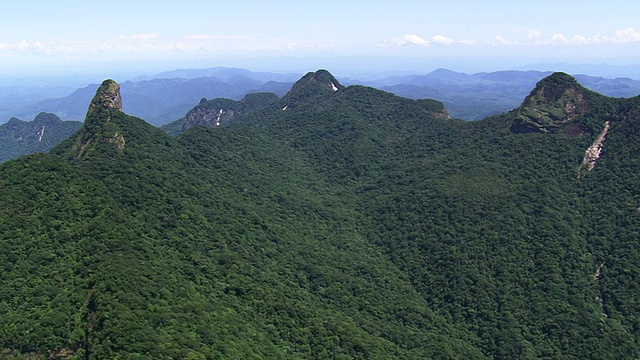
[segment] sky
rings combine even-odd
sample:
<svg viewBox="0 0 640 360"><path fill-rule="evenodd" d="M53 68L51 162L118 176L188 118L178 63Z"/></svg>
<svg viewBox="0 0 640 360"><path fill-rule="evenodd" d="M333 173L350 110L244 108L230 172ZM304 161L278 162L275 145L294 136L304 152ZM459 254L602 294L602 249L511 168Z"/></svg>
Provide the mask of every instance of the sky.
<svg viewBox="0 0 640 360"><path fill-rule="evenodd" d="M303 72L324 68L340 73L375 72L429 72L439 67L466 72L522 69L530 64L551 64L558 63L632 65L640 62L640 2L625 0L484 1L450 0L443 1L394 0L252 1L248 0L216 1L56 0L21 0L3 4L0 14L0 78L38 76L78 77L91 74L102 76L116 74L121 77L152 74L177 68L240 67L256 71Z"/></svg>

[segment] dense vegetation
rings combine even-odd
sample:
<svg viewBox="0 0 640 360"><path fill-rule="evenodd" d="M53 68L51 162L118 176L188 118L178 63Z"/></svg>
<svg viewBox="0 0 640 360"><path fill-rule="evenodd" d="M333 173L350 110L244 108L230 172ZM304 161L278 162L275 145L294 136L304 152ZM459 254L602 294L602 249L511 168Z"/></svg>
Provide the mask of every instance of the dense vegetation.
<svg viewBox="0 0 640 360"><path fill-rule="evenodd" d="M636 280L640 274L640 197L640 99L611 99L592 93L559 74L547 80L553 94L582 93L586 111L554 131L518 133L510 131L525 109L471 123L449 120L438 102L409 100L363 86L342 87L326 71L306 75L287 96L253 105L220 127L194 126L173 138L141 120L123 114L115 104L114 83L105 82L93 102L82 130L48 155L39 154L7 162L0 167L0 264L0 340L3 358L257 358L634 358L640 356L640 292ZM578 179L578 167L586 150L607 122L612 123L596 167ZM199 104L214 110L239 103L219 101ZM540 111L557 111L555 102L537 104ZM541 98L538 87L530 98Z"/></svg>

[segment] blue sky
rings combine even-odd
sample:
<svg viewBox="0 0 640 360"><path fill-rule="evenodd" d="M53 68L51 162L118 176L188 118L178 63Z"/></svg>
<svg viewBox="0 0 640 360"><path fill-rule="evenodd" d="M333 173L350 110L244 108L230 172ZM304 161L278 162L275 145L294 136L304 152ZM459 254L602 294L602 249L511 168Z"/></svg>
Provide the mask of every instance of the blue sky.
<svg viewBox="0 0 640 360"><path fill-rule="evenodd" d="M553 63L557 62L627 64L640 63L640 3L624 0L593 1L589 0L485 1L374 1L325 0L321 1L213 1L57 0L22 0L3 5L0 15L0 76L42 75L55 73L64 76L82 73L150 73L177 68L233 66L265 71L311 71L321 67L347 72L356 69L376 71L430 71L437 67L446 67L461 71L483 71L520 67L530 63Z"/></svg>

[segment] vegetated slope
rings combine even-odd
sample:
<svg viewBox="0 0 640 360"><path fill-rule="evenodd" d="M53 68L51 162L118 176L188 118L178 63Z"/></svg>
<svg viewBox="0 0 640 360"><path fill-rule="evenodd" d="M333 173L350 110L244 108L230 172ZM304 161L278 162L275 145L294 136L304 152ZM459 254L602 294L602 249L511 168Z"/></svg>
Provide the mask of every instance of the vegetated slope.
<svg viewBox="0 0 640 360"><path fill-rule="evenodd" d="M376 248L369 245L361 229L367 222L336 194L334 189L286 144L279 143L260 129L236 128L202 130L197 127L175 140L149 124L121 113L117 84L107 81L102 85L92 103L83 128L49 155L38 155L9 162L3 166L0 196L6 206L0 219L3 264L1 302L0 336L6 357L30 354L75 358L140 357L144 358L233 357L347 358L356 357L444 357L462 353L474 357L481 353L466 340L470 335L456 330L429 308L405 275Z"/></svg>
<svg viewBox="0 0 640 360"><path fill-rule="evenodd" d="M0 216L2 271L0 335L6 357L28 354L83 358L141 357L436 358L621 358L638 356L638 228L638 150L639 100L610 99L582 88L562 74L555 74L531 92L539 116L527 116L529 132L516 131L524 115L532 115L527 104L509 113L473 123L448 120L441 103L403 99L381 91L359 86L342 87L327 71L310 72L281 100L231 118L224 126L194 126L175 138L120 112L114 83L106 82L94 100L82 130L50 155L37 155L9 162L0 167L0 200L7 205ZM610 124L592 170L578 172L586 151ZM559 99L573 99L583 97L579 113L555 105Z"/></svg>
<svg viewBox="0 0 640 360"><path fill-rule="evenodd" d="M54 114L46 113L40 113L35 117L33 121L25 122L16 118L12 118L7 123L0 125L0 163L20 156L37 152L47 152L63 140L70 136L82 126L81 122L69 121L63 121Z"/></svg>

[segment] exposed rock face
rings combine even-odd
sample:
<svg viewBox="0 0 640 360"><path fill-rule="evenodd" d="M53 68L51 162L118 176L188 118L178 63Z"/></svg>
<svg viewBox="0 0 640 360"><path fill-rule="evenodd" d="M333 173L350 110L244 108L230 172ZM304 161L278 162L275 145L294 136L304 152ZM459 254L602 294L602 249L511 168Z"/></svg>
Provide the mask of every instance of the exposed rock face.
<svg viewBox="0 0 640 360"><path fill-rule="evenodd" d="M605 138L609 130L610 126L610 122L606 121L604 127L602 131L593 143L585 152L584 158L578 170L578 178L581 178L586 172L591 171L595 167L596 163L600 156Z"/></svg>
<svg viewBox="0 0 640 360"><path fill-rule="evenodd" d="M121 133L117 132L112 138L107 138L106 140L111 143L113 143L117 146L119 153L123 153L124 151L126 142L123 135Z"/></svg>
<svg viewBox="0 0 640 360"><path fill-rule="evenodd" d="M570 123L586 112L588 108L588 103L587 98L588 90L579 85L573 77L563 73L555 73L550 76L540 81L535 88L525 99L522 104L518 109L518 118L511 127L512 131L517 132L546 132Z"/></svg>
<svg viewBox="0 0 640 360"><path fill-rule="evenodd" d="M95 96L92 101L90 107L90 111L97 106L105 107L122 111L122 102L120 92L120 85L113 80L109 79L104 81L98 89Z"/></svg>
<svg viewBox="0 0 640 360"><path fill-rule="evenodd" d="M202 99L200 103L188 112L184 118L179 120L180 124L180 132L183 132L196 125L201 125L213 127L229 125L238 115L248 112L261 109L274 103L279 100L277 95L270 93L252 93L246 95L242 100L236 101L229 99L219 98L210 100Z"/></svg>
<svg viewBox="0 0 640 360"><path fill-rule="evenodd" d="M235 105L226 99L219 99L215 104L205 103L207 104L202 104L189 111L185 117L182 124L182 130L183 132L196 125L201 125L213 127L219 126L223 124L227 124L236 113Z"/></svg>
<svg viewBox="0 0 640 360"><path fill-rule="evenodd" d="M417 101L421 104L423 104L430 114L432 116L438 119L449 120L452 118L448 111L445 107L443 103L439 101L431 99L421 99Z"/></svg>

